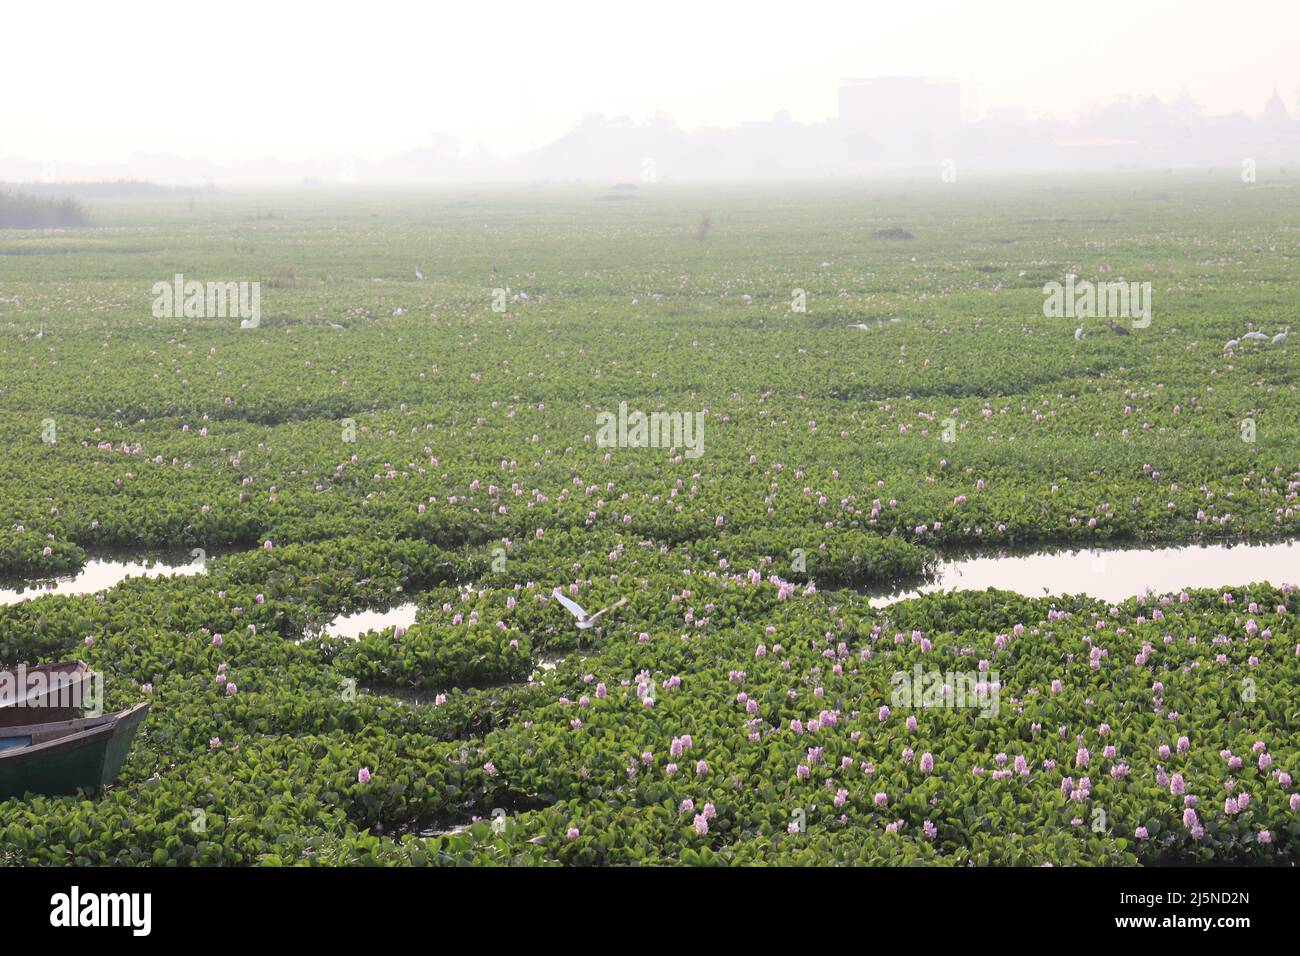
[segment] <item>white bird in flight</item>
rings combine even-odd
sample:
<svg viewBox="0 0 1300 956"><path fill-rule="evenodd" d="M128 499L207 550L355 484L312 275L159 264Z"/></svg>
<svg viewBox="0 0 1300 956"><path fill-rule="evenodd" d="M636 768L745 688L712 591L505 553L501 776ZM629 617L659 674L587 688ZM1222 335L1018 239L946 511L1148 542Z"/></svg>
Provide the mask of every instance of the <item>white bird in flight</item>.
<svg viewBox="0 0 1300 956"><path fill-rule="evenodd" d="M595 626L599 618L606 613L623 605L627 602L627 598L621 598L618 602L589 615L582 607L568 597L557 587L552 592L554 597L576 618L576 626L581 630L589 629Z"/></svg>

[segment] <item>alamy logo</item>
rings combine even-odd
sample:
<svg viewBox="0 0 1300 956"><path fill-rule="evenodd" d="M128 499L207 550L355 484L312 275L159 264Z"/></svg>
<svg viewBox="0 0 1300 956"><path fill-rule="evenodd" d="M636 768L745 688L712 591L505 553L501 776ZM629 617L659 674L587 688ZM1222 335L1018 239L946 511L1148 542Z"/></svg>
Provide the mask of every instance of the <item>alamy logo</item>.
<svg viewBox="0 0 1300 956"><path fill-rule="evenodd" d="M936 707L978 710L981 717L989 718L997 716L1000 704L1000 682L996 671L941 671L936 669L924 671L920 663L916 663L912 672L896 671L891 678L892 689L891 702L895 708L927 708Z"/></svg>
<svg viewBox="0 0 1300 956"><path fill-rule="evenodd" d="M596 442L598 447L626 447L681 448L686 458L699 458L703 453L704 412L680 413L629 411L627 402L620 402L617 415L612 412L599 412L596 416L597 429Z"/></svg>
<svg viewBox="0 0 1300 956"><path fill-rule="evenodd" d="M98 672L85 669L76 670L41 668L29 671L25 664L19 664L13 669L0 669L0 707L32 710L30 717L20 722L34 724L47 722L52 719L41 711L54 709L85 712L89 716L100 716L103 712L104 687Z"/></svg>
<svg viewBox="0 0 1300 956"><path fill-rule="evenodd" d="M1054 281L1044 284L1043 291L1045 297L1043 313L1046 318L1133 318L1133 328L1145 328L1150 325L1152 312L1152 286L1150 282L1139 283L1120 280L1096 284L1087 280L1076 282L1076 275L1067 275L1065 284Z"/></svg>
<svg viewBox="0 0 1300 956"><path fill-rule="evenodd" d="M185 281L182 274L176 274L172 283L161 281L154 284L151 291L155 298L152 309L155 318L241 318L241 328L257 328L260 322L260 281L214 282Z"/></svg>
<svg viewBox="0 0 1300 956"><path fill-rule="evenodd" d="M74 885L69 893L59 893L51 896L50 926L64 928L89 927L130 927L136 937L148 936L151 931L151 893L81 893L78 886Z"/></svg>

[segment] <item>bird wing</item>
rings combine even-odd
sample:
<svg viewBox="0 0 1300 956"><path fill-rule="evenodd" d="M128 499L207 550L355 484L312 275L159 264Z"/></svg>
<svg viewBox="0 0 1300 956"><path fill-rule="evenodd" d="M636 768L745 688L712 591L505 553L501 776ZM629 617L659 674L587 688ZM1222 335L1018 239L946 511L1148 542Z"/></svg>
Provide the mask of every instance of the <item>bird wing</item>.
<svg viewBox="0 0 1300 956"><path fill-rule="evenodd" d="M613 610L627 603L627 598L622 598L614 604L600 610L591 615L588 620L593 622L600 617L609 611Z"/></svg>
<svg viewBox="0 0 1300 956"><path fill-rule="evenodd" d="M579 605L567 597L558 588L553 591L553 596L572 614L581 621L587 617L587 612Z"/></svg>

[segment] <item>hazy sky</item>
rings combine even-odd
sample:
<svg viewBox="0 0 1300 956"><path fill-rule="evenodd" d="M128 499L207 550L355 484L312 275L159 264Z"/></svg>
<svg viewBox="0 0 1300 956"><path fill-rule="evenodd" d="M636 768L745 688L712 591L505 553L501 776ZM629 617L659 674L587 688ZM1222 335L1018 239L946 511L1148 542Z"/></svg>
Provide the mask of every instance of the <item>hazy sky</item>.
<svg viewBox="0 0 1300 956"><path fill-rule="evenodd" d="M1300 78L1300 1L1225 3L1220 0L934 0L765 3L760 0L645 0L635 3L493 0L340 3L227 0L217 3L6 0L0 75L0 153L53 162L120 160L139 150L218 159L352 154L372 160L427 143L434 130L453 135L465 151L481 142L496 154L523 151L560 135L587 111L645 119L663 109L686 128L767 119L780 108L804 122L833 117L839 78L893 74L949 76L973 88L979 109L1013 104L1065 118L1127 92L1173 98L1185 89L1210 112L1259 112L1275 84L1293 112Z"/></svg>

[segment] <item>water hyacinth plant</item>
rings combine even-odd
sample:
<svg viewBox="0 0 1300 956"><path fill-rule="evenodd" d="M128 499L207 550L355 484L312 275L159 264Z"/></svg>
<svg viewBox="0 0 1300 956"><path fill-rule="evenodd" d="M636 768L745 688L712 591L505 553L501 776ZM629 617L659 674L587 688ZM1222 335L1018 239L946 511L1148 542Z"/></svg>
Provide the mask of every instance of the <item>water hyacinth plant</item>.
<svg viewBox="0 0 1300 956"><path fill-rule="evenodd" d="M1223 340L1249 323L1281 329L1287 261L1238 248L1292 244L1273 208L1296 200L1163 179L1124 186L1080 178L1069 192L991 187L938 198L914 187L807 186L792 205L741 190L709 197L708 235L697 238L699 194L676 186L629 203L595 203L587 186L558 187L542 213L523 191L488 190L470 207L431 193L402 204L339 194L212 197L185 219L148 205L95 208L95 223L122 225L95 250L0 258L0 442L0 578L22 582L67 576L101 553L204 549L202 568L184 576L135 577L83 594L16 595L0 607L0 666L82 658L104 676L111 710L148 698L153 707L116 784L99 793L0 800L3 859L32 864L1048 864L1295 863L1300 845L1300 763L1294 724L1300 668L1294 567L1220 586L1098 600L1084 579L1044 592L954 591L881 604L881 594L921 581L946 556L1028 548L1281 541L1300 533L1300 432L1294 340L1224 354ZM1101 276L1146 272L1160 303L1148 328L1075 338L1073 320L1043 316L1042 286L1069 273ZM154 317L149 288L180 269L187 274L265 279L257 328L218 318ZM701 417L701 449L598 442L596 415L621 407ZM413 604L415 619L343 638L328 627L339 614ZM217 224L253 221L270 201L277 219L230 242ZM611 609L582 633L554 589L585 609ZM1149 214L1161 224L1139 247L1123 239ZM413 275L416 245L448 252Z"/></svg>

